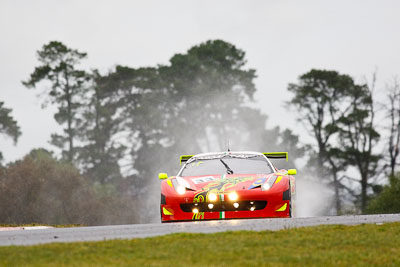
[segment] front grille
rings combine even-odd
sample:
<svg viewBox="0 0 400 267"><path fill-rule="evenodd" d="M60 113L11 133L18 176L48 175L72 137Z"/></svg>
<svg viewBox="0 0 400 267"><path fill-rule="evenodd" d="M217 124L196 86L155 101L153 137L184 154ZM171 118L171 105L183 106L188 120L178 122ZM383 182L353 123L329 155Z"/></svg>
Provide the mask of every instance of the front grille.
<svg viewBox="0 0 400 267"><path fill-rule="evenodd" d="M239 206L235 209L234 202L215 202L217 203L210 202L192 203L180 204L181 209L185 212L192 212L193 208L197 208L199 212L208 212L231 211L243 211L256 210L260 210L265 208L267 204L267 201L238 201ZM213 204L213 206L210 210L209 204Z"/></svg>

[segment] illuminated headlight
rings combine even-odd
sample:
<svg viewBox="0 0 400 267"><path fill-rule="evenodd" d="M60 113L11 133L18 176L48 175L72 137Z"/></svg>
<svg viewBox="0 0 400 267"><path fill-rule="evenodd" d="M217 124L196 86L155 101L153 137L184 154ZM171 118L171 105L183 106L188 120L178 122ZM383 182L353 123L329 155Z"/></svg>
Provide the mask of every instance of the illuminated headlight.
<svg viewBox="0 0 400 267"><path fill-rule="evenodd" d="M255 207L253 206L249 209L252 211L256 210L255 209Z"/></svg>
<svg viewBox="0 0 400 267"><path fill-rule="evenodd" d="M198 208L195 208L191 211L194 213L198 213L199 212Z"/></svg>
<svg viewBox="0 0 400 267"><path fill-rule="evenodd" d="M215 193L211 193L208 195L208 199L211 201L216 201L217 199L217 195Z"/></svg>
<svg viewBox="0 0 400 267"><path fill-rule="evenodd" d="M176 189L177 193L181 195L183 195L184 194L186 190L184 186L180 185L178 185Z"/></svg>
<svg viewBox="0 0 400 267"><path fill-rule="evenodd" d="M261 186L261 190L263 191L267 191L271 189L276 182L277 180L279 183L279 177L280 177L281 180L282 178L282 176L281 176L277 177L276 175L273 176L268 178L266 183L265 183Z"/></svg>
<svg viewBox="0 0 400 267"><path fill-rule="evenodd" d="M234 201L236 201L238 198L238 194L235 192L231 192L230 194L229 192L228 198L229 196L229 200Z"/></svg>
<svg viewBox="0 0 400 267"><path fill-rule="evenodd" d="M208 203L208 208L211 209L213 209L214 206L211 202L209 205Z"/></svg>
<svg viewBox="0 0 400 267"><path fill-rule="evenodd" d="M236 203L236 202L232 205L236 208L240 207L239 206L239 203Z"/></svg>
<svg viewBox="0 0 400 267"><path fill-rule="evenodd" d="M268 184L270 183L266 183L262 185L262 189L266 191L270 189L272 187Z"/></svg>

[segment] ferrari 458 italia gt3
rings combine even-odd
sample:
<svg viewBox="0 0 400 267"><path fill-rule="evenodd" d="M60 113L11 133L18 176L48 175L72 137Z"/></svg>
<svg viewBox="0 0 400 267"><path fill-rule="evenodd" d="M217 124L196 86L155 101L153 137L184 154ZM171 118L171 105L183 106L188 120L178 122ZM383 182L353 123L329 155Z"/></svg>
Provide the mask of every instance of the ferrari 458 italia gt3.
<svg viewBox="0 0 400 267"><path fill-rule="evenodd" d="M180 159L182 167L176 176L168 177L166 173L159 173L159 179L162 179L161 186L161 222L243 218L292 217L294 207L293 202L295 194L295 169L283 170L275 167L270 160L276 158L288 158L288 152L271 152L267 153L249 152L219 152L217 153L207 153L195 155L183 155Z"/></svg>

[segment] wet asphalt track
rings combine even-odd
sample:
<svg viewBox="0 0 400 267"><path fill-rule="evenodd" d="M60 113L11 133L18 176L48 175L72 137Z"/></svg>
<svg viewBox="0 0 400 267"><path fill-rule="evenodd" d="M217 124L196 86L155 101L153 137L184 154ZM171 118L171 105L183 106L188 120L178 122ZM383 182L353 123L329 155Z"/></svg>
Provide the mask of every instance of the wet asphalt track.
<svg viewBox="0 0 400 267"><path fill-rule="evenodd" d="M58 228L34 230L22 230L0 231L0 246L19 245L31 245L56 242L100 241L114 239L123 239L142 238L162 235L181 232L198 233L212 233L225 231L248 230L258 231L267 230L277 230L291 228L333 224L351 225L360 224L377 224L393 222L400 222L400 214L387 214L385 215L372 215L338 216L314 217L302 218L280 219L259 219L237 220L213 221L180 222L178 223L156 224L121 225L107 226L86 227L68 228Z"/></svg>

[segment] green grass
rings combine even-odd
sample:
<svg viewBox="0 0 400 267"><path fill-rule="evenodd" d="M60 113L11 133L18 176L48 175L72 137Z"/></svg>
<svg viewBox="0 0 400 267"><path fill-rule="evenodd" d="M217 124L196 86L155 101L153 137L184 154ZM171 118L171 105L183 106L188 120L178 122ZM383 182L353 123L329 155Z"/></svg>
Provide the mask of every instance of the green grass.
<svg viewBox="0 0 400 267"><path fill-rule="evenodd" d="M268 266L300 265L333 266L373 265L388 266L400 266L400 222L381 225L335 226L323 226L283 230L274 232L270 231L256 232L246 231L230 232L211 234L174 234L153 238L126 240L116 240L100 242L58 243L25 247L21 246L0 247L0 266L125 266Z"/></svg>

